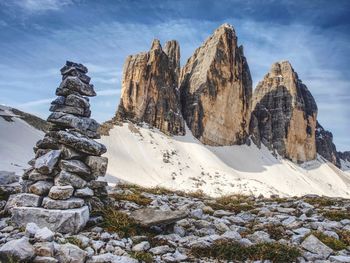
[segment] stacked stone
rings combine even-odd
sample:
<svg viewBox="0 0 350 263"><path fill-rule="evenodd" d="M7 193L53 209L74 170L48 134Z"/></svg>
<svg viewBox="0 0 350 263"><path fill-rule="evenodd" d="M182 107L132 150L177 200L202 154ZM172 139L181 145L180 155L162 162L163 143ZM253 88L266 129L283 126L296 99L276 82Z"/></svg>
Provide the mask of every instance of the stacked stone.
<svg viewBox="0 0 350 263"><path fill-rule="evenodd" d="M41 211L42 221L35 221L38 225L50 227L52 231L69 232L76 232L84 226L89 216L88 205L96 198L107 197L106 182L98 179L106 174L108 158L100 156L106 152L106 147L94 140L100 138L98 131L99 125L95 120L90 118L91 113L88 97L97 96L90 82L90 78L85 74L89 71L83 65L67 61L66 65L61 69L62 81L56 92L57 97L51 104L50 110L51 114L48 118L48 122L52 123L52 127L42 140L38 141L34 148L35 158L29 162L32 166L23 176L27 194L21 194L26 196L36 200L29 206L37 206L53 212ZM58 222L52 223L52 212L56 216L58 210L66 215L70 209L78 212L79 223L72 228L63 226ZM37 212L27 208L12 208L12 217L14 221L22 225L28 222L32 217L27 214ZM14 199L11 206L19 206Z"/></svg>

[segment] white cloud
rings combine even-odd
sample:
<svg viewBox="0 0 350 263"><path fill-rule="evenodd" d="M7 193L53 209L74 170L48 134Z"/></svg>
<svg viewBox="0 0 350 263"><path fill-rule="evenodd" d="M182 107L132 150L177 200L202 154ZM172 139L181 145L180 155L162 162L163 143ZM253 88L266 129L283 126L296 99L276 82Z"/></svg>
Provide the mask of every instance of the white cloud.
<svg viewBox="0 0 350 263"><path fill-rule="evenodd" d="M72 0L16 0L15 3L16 5L26 11L31 12L39 12L53 10L58 10L64 7L73 3Z"/></svg>

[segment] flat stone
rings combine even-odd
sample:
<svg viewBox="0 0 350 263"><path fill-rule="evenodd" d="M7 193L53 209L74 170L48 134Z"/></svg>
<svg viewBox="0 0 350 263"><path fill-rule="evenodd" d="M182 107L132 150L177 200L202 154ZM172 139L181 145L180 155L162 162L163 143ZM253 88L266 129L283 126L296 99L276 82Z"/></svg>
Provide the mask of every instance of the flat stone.
<svg viewBox="0 0 350 263"><path fill-rule="evenodd" d="M20 183L16 182L17 183L14 183L6 185L0 185L0 194L2 195L4 199L8 199L10 195L16 194L22 192L22 187Z"/></svg>
<svg viewBox="0 0 350 263"><path fill-rule="evenodd" d="M79 95L71 94L72 95L68 95L65 100L65 105L71 106L78 107L86 109L89 109L90 107L90 105L88 99Z"/></svg>
<svg viewBox="0 0 350 263"><path fill-rule="evenodd" d="M308 251L313 253L315 254L322 255L323 258L328 258L328 257L333 251L332 249L327 246L319 240L313 235L309 235L301 244L301 247Z"/></svg>
<svg viewBox="0 0 350 263"><path fill-rule="evenodd" d="M91 112L89 111L85 111L85 109L84 108L69 106L65 105L61 105L55 104L56 105L51 105L50 109L48 109L52 112L59 112L71 114L76 115L83 117L90 117Z"/></svg>
<svg viewBox="0 0 350 263"><path fill-rule="evenodd" d="M66 61L65 67L64 65L60 70L62 75L70 74L68 73L73 69L77 70L83 74L86 74L88 71L87 66L86 68L83 64L77 63L70 61Z"/></svg>
<svg viewBox="0 0 350 263"><path fill-rule="evenodd" d="M93 85L87 84L83 82L82 82L80 78L76 76L68 76L68 77L64 79L56 91L56 95L61 96L66 96L72 94L78 94L91 97L96 96L96 93L93 88Z"/></svg>
<svg viewBox="0 0 350 263"><path fill-rule="evenodd" d="M25 235L30 238L34 237L37 231L41 229L34 223L31 222L27 224L26 227L25 231Z"/></svg>
<svg viewBox="0 0 350 263"><path fill-rule="evenodd" d="M167 245L161 245L163 246L159 246L151 248L151 249L148 251L154 255L161 255L167 253L172 252L175 250Z"/></svg>
<svg viewBox="0 0 350 263"><path fill-rule="evenodd" d="M34 166L39 173L46 174L50 174L53 170L60 156L61 152L60 150L52 150L37 159L36 160Z"/></svg>
<svg viewBox="0 0 350 263"><path fill-rule="evenodd" d="M15 207L36 207L40 206L42 199L43 198L39 196L34 194L25 193L21 193L19 194L11 195L5 207L5 211L9 211Z"/></svg>
<svg viewBox="0 0 350 263"><path fill-rule="evenodd" d="M48 196L53 199L58 200L64 200L70 198L73 194L74 190L73 186L69 185L61 186L56 185L51 188L49 193Z"/></svg>
<svg viewBox="0 0 350 263"><path fill-rule="evenodd" d="M150 208L144 208L137 210L133 211L130 215L133 219L143 226L150 227L148 226L163 225L170 224L187 217L188 215L189 214L185 211L163 211L158 209Z"/></svg>
<svg viewBox="0 0 350 263"><path fill-rule="evenodd" d="M99 124L93 119L85 117L79 117L72 114L61 112L52 112L54 113L50 114L47 120L48 121L55 124L68 128L72 128L87 136L91 138L97 138L99 137L97 131L99 127Z"/></svg>
<svg viewBox="0 0 350 263"><path fill-rule="evenodd" d="M142 242L137 244L132 247L132 251L137 252L147 251L150 247L150 243L148 241L144 241Z"/></svg>
<svg viewBox="0 0 350 263"><path fill-rule="evenodd" d="M82 206L84 207L74 209L62 210L51 210L42 208L32 207L17 207L12 209L12 217L11 219L14 224L20 227L26 226L29 222L34 222L41 228L45 227L49 228L52 232L69 233L76 233L80 231L86 224L89 218L89 210L87 206Z"/></svg>
<svg viewBox="0 0 350 263"><path fill-rule="evenodd" d="M11 262L10 260L17 260L12 262L29 262L32 258L33 259L35 255L34 248L29 242L29 239L26 237L22 237L22 238L10 241L6 243L0 247L0 256L1 262Z"/></svg>
<svg viewBox="0 0 350 263"><path fill-rule="evenodd" d="M340 256L330 256L329 259L331 262L342 263L350 263L350 255L348 256L338 255Z"/></svg>
<svg viewBox="0 0 350 263"><path fill-rule="evenodd" d="M66 160L77 159L85 159L85 154L82 153L74 150L74 149L68 146L61 144L60 144L59 148L62 152L61 154L61 158Z"/></svg>
<svg viewBox="0 0 350 263"><path fill-rule="evenodd" d="M94 176L94 179L96 179L100 176L104 176L106 173L107 168L108 164L108 159L107 157L93 156L88 156L85 161L86 164L90 167L92 175Z"/></svg>
<svg viewBox="0 0 350 263"><path fill-rule="evenodd" d="M0 185L5 185L14 183L19 181L19 176L14 173L16 172L0 171Z"/></svg>
<svg viewBox="0 0 350 263"><path fill-rule="evenodd" d="M87 182L77 175L74 174L66 171L62 170L59 175L55 178L55 185L65 186L66 185L70 185L74 187L75 188L84 188L87 184Z"/></svg>
<svg viewBox="0 0 350 263"><path fill-rule="evenodd" d="M55 177L54 176L53 174L42 174L35 170L35 169L31 171L30 171L28 175L28 179L31 181L37 182L35 181L42 181L51 180Z"/></svg>
<svg viewBox="0 0 350 263"><path fill-rule="evenodd" d="M52 257L46 257L40 256L36 256L33 261L33 263L58 263L58 260Z"/></svg>
<svg viewBox="0 0 350 263"><path fill-rule="evenodd" d="M84 206L84 200L79 198L72 198L65 200L55 200L48 197L45 197L43 200L42 205L44 208L49 209L70 209L79 208L83 206Z"/></svg>
<svg viewBox="0 0 350 263"><path fill-rule="evenodd" d="M48 241L52 241L54 237L54 233L46 227L45 227L38 230L37 231L34 237L37 241L41 241L43 242Z"/></svg>
<svg viewBox="0 0 350 263"><path fill-rule="evenodd" d="M139 261L135 259L131 258L127 256L120 256L114 255L110 253L104 253L106 254L101 254L93 256L89 259L88 259L86 263L104 263L108 262L109 263L138 263Z"/></svg>
<svg viewBox="0 0 350 263"><path fill-rule="evenodd" d="M78 160L61 160L59 164L59 167L63 170L73 173L83 176L89 176L91 172L89 167L83 162Z"/></svg>
<svg viewBox="0 0 350 263"><path fill-rule="evenodd" d="M46 196L50 190L50 189L53 185L53 182L47 181L37 181L37 182L30 186L29 188L29 192L34 194L42 196L44 195Z"/></svg>
<svg viewBox="0 0 350 263"><path fill-rule="evenodd" d="M84 263L86 259L87 255L87 252L81 249L77 246L69 243L65 244L63 244L58 246L56 253L56 258L57 258L59 262L63 262L80 263Z"/></svg>
<svg viewBox="0 0 350 263"><path fill-rule="evenodd" d="M54 132L50 132L50 135L55 138L61 143L65 145L69 146L77 150L87 154L94 155L98 156L104 154L107 150L105 146L104 145L97 142L78 133L73 132L61 131L56 131Z"/></svg>
<svg viewBox="0 0 350 263"><path fill-rule="evenodd" d="M94 194L93 190L89 189L91 188L86 187L85 188L79 189L76 190L74 194L74 196L79 197L92 197Z"/></svg>

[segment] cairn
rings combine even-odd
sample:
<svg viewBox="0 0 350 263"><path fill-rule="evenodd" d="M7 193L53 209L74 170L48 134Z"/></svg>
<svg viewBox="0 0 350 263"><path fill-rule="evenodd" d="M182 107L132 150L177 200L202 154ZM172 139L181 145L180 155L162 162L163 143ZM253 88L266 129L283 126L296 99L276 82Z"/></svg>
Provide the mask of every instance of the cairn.
<svg viewBox="0 0 350 263"><path fill-rule="evenodd" d="M53 231L65 233L75 233L85 226L90 217L89 209L92 205L101 203L99 199L107 196L106 182L99 179L105 175L108 162L107 157L101 157L106 151L106 147L94 140L100 138L98 131L99 125L95 120L90 118L91 113L88 97L97 96L90 82L90 78L86 74L89 70L83 65L67 61L65 66L61 69L62 81L56 92L57 98L52 102L50 108L51 114L47 119L52 125L49 131L42 140L39 140L34 148L35 158L29 162L32 167L24 173L23 178L25 192L11 197L6 208L12 213L12 219L15 224L23 226L30 222L34 222L41 227L47 227Z"/></svg>

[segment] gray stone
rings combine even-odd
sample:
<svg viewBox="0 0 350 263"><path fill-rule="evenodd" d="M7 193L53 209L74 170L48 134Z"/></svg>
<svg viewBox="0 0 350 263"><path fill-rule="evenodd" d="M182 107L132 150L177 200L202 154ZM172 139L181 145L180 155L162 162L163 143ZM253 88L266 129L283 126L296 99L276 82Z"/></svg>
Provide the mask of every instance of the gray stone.
<svg viewBox="0 0 350 263"><path fill-rule="evenodd" d="M104 157L94 156L88 156L85 161L86 164L90 167L92 175L94 176L94 179L97 179L97 177L102 176L104 176L106 172L108 164L108 158Z"/></svg>
<svg viewBox="0 0 350 263"><path fill-rule="evenodd" d="M53 232L70 233L76 233L82 229L86 224L89 218L89 210L87 206L83 206L85 207L75 209L63 210L50 210L42 208L26 207L18 207L12 209L12 222L19 227L24 226L31 222L35 222L38 226L42 228L46 226Z"/></svg>
<svg viewBox="0 0 350 263"><path fill-rule="evenodd" d="M51 180L55 177L54 176L53 174L42 174L38 172L35 169L31 171L28 175L28 179L31 181L37 182L38 181L42 181Z"/></svg>
<svg viewBox="0 0 350 263"><path fill-rule="evenodd" d="M72 94L70 95L68 95L65 100L65 104L69 106L80 107L80 108L89 109L90 107L90 105L88 99L78 95Z"/></svg>
<svg viewBox="0 0 350 263"><path fill-rule="evenodd" d="M87 252L79 248L79 247L69 243L61 245L59 245L57 249L56 256L56 257L59 261L60 262L81 263L84 263L87 255Z"/></svg>
<svg viewBox="0 0 350 263"><path fill-rule="evenodd" d="M36 256L33 261L33 263L58 263L58 260L52 257L48 257Z"/></svg>
<svg viewBox="0 0 350 263"><path fill-rule="evenodd" d="M14 208L15 207L36 207L40 206L42 198L39 196L34 194L24 193L20 193L22 194L11 195L5 207L5 210L8 211Z"/></svg>
<svg viewBox="0 0 350 263"><path fill-rule="evenodd" d="M140 243L135 245L132 247L132 251L137 252L147 251L150 247L150 243L148 241L144 241Z"/></svg>
<svg viewBox="0 0 350 263"><path fill-rule="evenodd" d="M75 151L74 149L68 146L61 144L58 146L62 153L61 154L61 158L64 159L70 160L73 159L84 159L85 154Z"/></svg>
<svg viewBox="0 0 350 263"><path fill-rule="evenodd" d="M252 234L248 235L247 238L254 243L265 243L272 242L272 241L269 234L263 231L257 231Z"/></svg>
<svg viewBox="0 0 350 263"><path fill-rule="evenodd" d="M94 194L93 190L89 189L91 188L86 187L85 188L79 189L76 190L74 194L75 197L92 197Z"/></svg>
<svg viewBox="0 0 350 263"><path fill-rule="evenodd" d="M90 117L91 112L89 111L87 111L83 108L82 108L75 106L71 106L54 104L53 106L52 104L49 110L52 112L59 112L71 114L80 116L85 117Z"/></svg>
<svg viewBox="0 0 350 263"><path fill-rule="evenodd" d="M54 256L54 242L37 242L32 246L34 246L35 252L35 253L37 256L46 257L50 257Z"/></svg>
<svg viewBox="0 0 350 263"><path fill-rule="evenodd" d="M29 192L37 195L44 196L42 195L47 195L50 190L50 189L53 185L53 182L47 181L37 181L37 182L30 186L29 188Z"/></svg>
<svg viewBox="0 0 350 263"><path fill-rule="evenodd" d="M0 185L5 185L14 183L19 181L19 176L14 173L16 172L0 171Z"/></svg>
<svg viewBox="0 0 350 263"><path fill-rule="evenodd" d="M10 195L13 195L22 192L22 187L20 183L16 182L17 183L14 183L6 185L0 185L0 192L4 199L8 199Z"/></svg>
<svg viewBox="0 0 350 263"><path fill-rule="evenodd" d="M301 243L301 247L310 252L313 253L320 255L324 258L328 258L328 257L333 251L332 249L327 246L319 240L313 235L310 235Z"/></svg>
<svg viewBox="0 0 350 263"><path fill-rule="evenodd" d="M154 247L149 250L149 252L155 255L160 255L165 254L171 252L172 252L175 250L167 245L163 245L161 246Z"/></svg>
<svg viewBox="0 0 350 263"><path fill-rule="evenodd" d="M60 156L61 152L60 150L52 150L42 156L37 159L36 159L34 167L35 167L37 171L43 174L50 174L53 170Z"/></svg>
<svg viewBox="0 0 350 263"><path fill-rule="evenodd" d="M5 261L2 262L10 262L11 259L16 261L23 262L29 261L34 258L35 254L34 252L34 248L29 242L28 238L26 237L22 237L21 239L13 240L6 243L1 247L0 248L0 259Z"/></svg>
<svg viewBox="0 0 350 263"><path fill-rule="evenodd" d="M37 241L41 241L43 242L48 241L52 241L54 236L54 233L46 227L45 227L36 231L36 233L34 237Z"/></svg>
<svg viewBox="0 0 350 263"><path fill-rule="evenodd" d="M51 188L49 193L48 196L53 199L58 200L64 200L69 198L73 195L74 189L71 185L66 185L62 186L56 185Z"/></svg>
<svg viewBox="0 0 350 263"><path fill-rule="evenodd" d="M229 230L230 231L226 231L223 235L220 236L225 239L238 241L242 239L241 235L238 232Z"/></svg>
<svg viewBox="0 0 350 263"><path fill-rule="evenodd" d="M231 216L235 214L234 213L222 210L216 210L213 215L215 217Z"/></svg>
<svg viewBox="0 0 350 263"><path fill-rule="evenodd" d="M346 256L338 255L340 256L330 256L329 259L331 262L344 263L350 263L350 255Z"/></svg>
<svg viewBox="0 0 350 263"><path fill-rule="evenodd" d="M89 259L88 259L86 263L126 263L138 263L138 260L131 258L127 256L120 256L114 255L110 253L106 253L104 254L98 254L100 255L93 256Z"/></svg>
<svg viewBox="0 0 350 263"><path fill-rule="evenodd" d="M70 209L79 208L83 206L84 204L84 200L79 198L72 198L65 200L55 200L48 197L45 197L43 200L42 205L44 208L49 209Z"/></svg>
<svg viewBox="0 0 350 263"><path fill-rule="evenodd" d="M65 186L66 185L70 185L74 187L75 188L83 188L87 185L86 181L79 177L79 176L69 172L62 170L59 175L55 178L55 185Z"/></svg>
<svg viewBox="0 0 350 263"><path fill-rule="evenodd" d="M65 78L57 89L56 91L56 95L61 96L66 96L72 94L79 94L85 96L90 96L88 97L96 96L96 94L93 88L93 85L87 84L83 82L82 82L80 78L76 76L70 76L66 78Z"/></svg>
<svg viewBox="0 0 350 263"><path fill-rule="evenodd" d="M59 164L61 170L64 170L68 172L74 173L83 176L90 175L90 173L91 173L89 168L86 164L81 161L77 160L61 160Z"/></svg>
<svg viewBox="0 0 350 263"><path fill-rule="evenodd" d="M40 229L35 223L31 222L26 225L25 234L27 237L31 238L35 236L36 232Z"/></svg>
<svg viewBox="0 0 350 263"><path fill-rule="evenodd" d="M61 143L65 145L69 146L75 149L84 153L98 156L101 155L107 151L106 147L103 145L93 140L78 133L71 131L72 132L62 131L56 131L54 132L50 132L50 135L55 138Z"/></svg>
<svg viewBox="0 0 350 263"><path fill-rule="evenodd" d="M164 225L173 223L188 216L187 212L185 211L177 210L179 211L163 211L158 209L150 208L144 208L132 212L130 215L133 219L143 226L149 226L160 225L164 224Z"/></svg>

